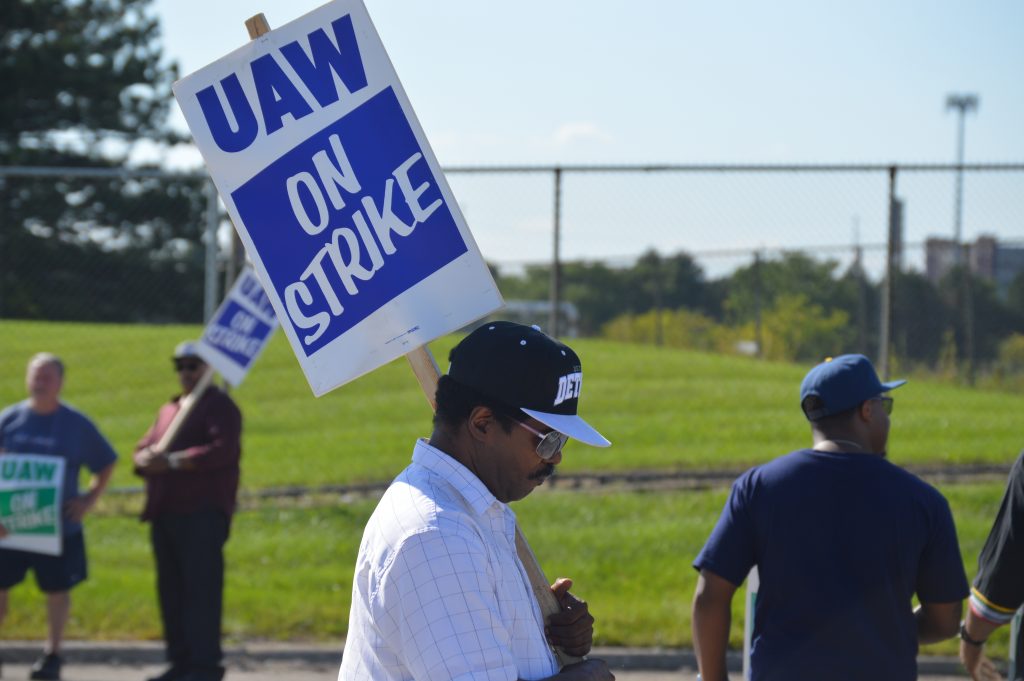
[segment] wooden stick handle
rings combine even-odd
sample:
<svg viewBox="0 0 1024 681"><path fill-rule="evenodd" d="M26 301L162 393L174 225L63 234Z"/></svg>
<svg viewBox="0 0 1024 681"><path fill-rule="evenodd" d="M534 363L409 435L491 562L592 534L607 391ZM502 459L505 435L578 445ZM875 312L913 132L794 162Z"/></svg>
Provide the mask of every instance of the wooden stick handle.
<svg viewBox="0 0 1024 681"><path fill-rule="evenodd" d="M271 30L263 12L251 17L244 22L248 32L250 39L255 39Z"/></svg>
<svg viewBox="0 0 1024 681"><path fill-rule="evenodd" d="M436 411L436 401L435 396L440 375L440 370L432 354L427 346L421 346L405 355L432 409Z"/></svg>
<svg viewBox="0 0 1024 681"><path fill-rule="evenodd" d="M559 612L561 608L551 589L550 584L520 528L517 523L515 541L517 553L527 573L533 593L538 602L545 622L552 615ZM559 662L562 667L579 662L583 659L566 653L562 648L554 647L554 652Z"/></svg>
<svg viewBox="0 0 1024 681"><path fill-rule="evenodd" d="M195 405L209 386L215 370L208 364L203 374L191 392L179 400L179 409L154 449L159 452L166 452L181 428L187 420Z"/></svg>
<svg viewBox="0 0 1024 681"><path fill-rule="evenodd" d="M551 590L551 586L543 572L535 555L529 546L518 524L516 530L516 548L517 554L526 571L534 595L538 602L545 622L549 616L560 611L560 606ZM436 410L436 391L441 372L428 346L420 346L406 355L414 373L431 407ZM561 667L581 660L555 647L554 651Z"/></svg>

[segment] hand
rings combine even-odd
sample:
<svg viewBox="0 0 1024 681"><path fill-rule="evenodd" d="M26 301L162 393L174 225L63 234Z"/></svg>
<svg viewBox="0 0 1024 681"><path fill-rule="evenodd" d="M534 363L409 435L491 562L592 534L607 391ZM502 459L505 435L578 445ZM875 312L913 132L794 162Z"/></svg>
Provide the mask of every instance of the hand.
<svg viewBox="0 0 1024 681"><path fill-rule="evenodd" d="M136 452L133 457L133 461L136 467L141 472L145 474L156 474L166 472L169 468L168 458L166 454L155 450L150 447L146 447Z"/></svg>
<svg viewBox="0 0 1024 681"><path fill-rule="evenodd" d="M71 499L64 504L64 509L65 517L70 521L74 523L80 523L84 517L87 511L91 509L95 502L95 498L90 492Z"/></svg>
<svg viewBox="0 0 1024 681"><path fill-rule="evenodd" d="M1 524L0 525L0 539L4 538L9 535L5 527Z"/></svg>
<svg viewBox="0 0 1024 681"><path fill-rule="evenodd" d="M592 646L594 618L590 614L586 603L569 593L573 581L566 578L559 578L551 588L562 610L550 616L546 628L546 633L551 644L562 649L565 653L577 657L582 657L589 653Z"/></svg>
<svg viewBox="0 0 1024 681"><path fill-rule="evenodd" d="M567 681L571 679L574 681L614 681L615 677L608 668L607 664L602 660L594 659L590 659L564 667L558 675L559 678L565 677Z"/></svg>
<svg viewBox="0 0 1024 681"><path fill-rule="evenodd" d="M1003 681L1002 676L991 661L984 653L984 647L971 644L961 640L960 645L960 658L972 681Z"/></svg>
<svg viewBox="0 0 1024 681"><path fill-rule="evenodd" d="M147 467L156 454L154 450L151 447L147 446L134 453L133 458L133 462L135 466L141 469Z"/></svg>

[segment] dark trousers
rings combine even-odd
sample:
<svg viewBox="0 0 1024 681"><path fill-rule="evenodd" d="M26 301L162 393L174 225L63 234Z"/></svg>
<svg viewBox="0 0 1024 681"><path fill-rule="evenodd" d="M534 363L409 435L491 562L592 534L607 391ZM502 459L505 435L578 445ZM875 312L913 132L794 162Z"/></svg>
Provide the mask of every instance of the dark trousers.
<svg viewBox="0 0 1024 681"><path fill-rule="evenodd" d="M161 514L152 521L151 538L157 569L157 585L168 659L172 666L215 678L222 676L221 622L224 567L223 548L228 536L230 519L221 511L212 509L185 514Z"/></svg>

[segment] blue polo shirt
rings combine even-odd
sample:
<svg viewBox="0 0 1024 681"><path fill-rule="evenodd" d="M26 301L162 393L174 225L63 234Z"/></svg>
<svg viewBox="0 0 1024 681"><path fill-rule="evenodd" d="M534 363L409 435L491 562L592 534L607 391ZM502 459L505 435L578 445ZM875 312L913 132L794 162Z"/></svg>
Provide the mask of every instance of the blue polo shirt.
<svg viewBox="0 0 1024 681"><path fill-rule="evenodd" d="M739 586L754 565L758 566L760 581L755 610L751 657L752 681L848 680L909 681L916 679L917 629L911 603L915 593L921 602L946 603L963 600L969 591L949 504L936 489L880 456L862 453L829 453L805 448L748 471L737 479L717 524L693 567L707 570Z"/></svg>
<svg viewBox="0 0 1024 681"><path fill-rule="evenodd" d="M65 458L65 475L63 487L63 502L79 496L79 472L83 466L95 474L117 460L116 452L89 418L76 409L62 403L55 412L48 414L38 414L33 412L27 400L4 409L0 414L0 449L10 453L59 456ZM65 517L62 524L64 536L82 531L81 524L71 522Z"/></svg>

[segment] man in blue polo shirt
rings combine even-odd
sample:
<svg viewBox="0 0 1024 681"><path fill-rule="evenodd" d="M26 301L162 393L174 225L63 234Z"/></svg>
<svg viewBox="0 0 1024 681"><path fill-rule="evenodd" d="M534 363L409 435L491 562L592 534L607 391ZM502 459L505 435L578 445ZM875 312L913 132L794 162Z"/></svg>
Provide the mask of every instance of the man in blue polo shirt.
<svg viewBox="0 0 1024 681"><path fill-rule="evenodd" d="M910 681L917 678L917 646L957 635L962 600L969 594L953 520L946 500L936 489L885 459L893 399L885 394L906 382L881 383L867 357L846 354L812 368L801 385L801 406L811 426L813 448L795 451L744 473L734 484L719 521L693 565L700 572L693 605L693 637L703 681L726 680L725 659L733 594L756 564L760 579L753 625L751 664L751 681L849 680ZM921 605L913 610L915 593Z"/></svg>
<svg viewBox="0 0 1024 681"><path fill-rule="evenodd" d="M95 505L109 482L118 455L88 416L59 400L64 378L64 366L59 357L49 353L38 353L28 363L26 382L29 398L0 411L0 452L48 455L66 459L63 492L62 553L56 556L4 548L0 550L0 624L7 610L8 591L22 581L29 570L33 571L38 586L46 595L48 634L43 656L33 665L29 678L47 681L60 679L61 665L60 649L71 606L70 590L87 578L87 564L82 519ZM80 494L79 473L84 466L92 473L88 490ZM6 529L0 526L0 538L6 534Z"/></svg>

